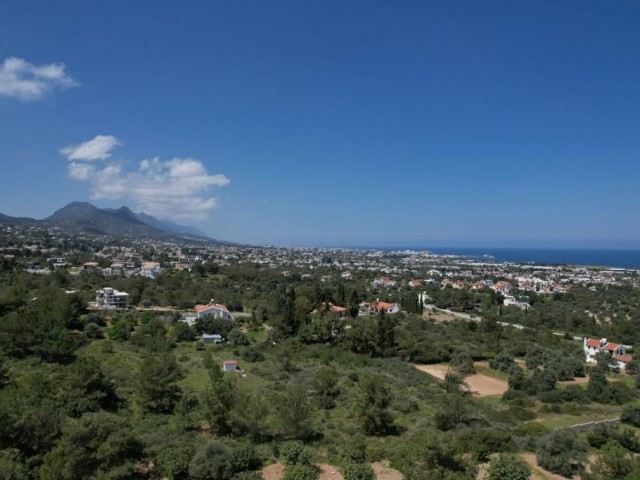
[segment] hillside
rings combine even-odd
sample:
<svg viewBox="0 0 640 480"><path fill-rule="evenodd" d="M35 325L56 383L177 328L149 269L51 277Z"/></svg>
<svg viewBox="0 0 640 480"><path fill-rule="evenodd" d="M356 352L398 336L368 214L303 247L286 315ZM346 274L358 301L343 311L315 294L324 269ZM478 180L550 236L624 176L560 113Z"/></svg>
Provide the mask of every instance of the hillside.
<svg viewBox="0 0 640 480"><path fill-rule="evenodd" d="M139 239L162 240L188 240L205 241L218 244L226 244L230 242L216 240L209 237L203 232L194 227L181 225L167 220L161 220L144 213L137 213L124 206L117 209L105 208L99 208L87 202L73 202L55 211L52 215L41 220L23 217L13 217L0 213L0 224L37 226L45 228L56 227L68 233L85 233Z"/></svg>

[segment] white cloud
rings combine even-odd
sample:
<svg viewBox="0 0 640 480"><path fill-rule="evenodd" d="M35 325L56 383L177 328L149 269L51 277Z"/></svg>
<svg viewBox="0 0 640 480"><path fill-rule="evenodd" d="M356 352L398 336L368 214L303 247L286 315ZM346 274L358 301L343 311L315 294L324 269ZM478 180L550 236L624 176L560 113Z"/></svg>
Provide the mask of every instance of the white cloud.
<svg viewBox="0 0 640 480"><path fill-rule="evenodd" d="M94 172L93 166L88 164L81 164L73 162L68 166L69 177L74 180L83 181L89 180L91 176Z"/></svg>
<svg viewBox="0 0 640 480"><path fill-rule="evenodd" d="M54 63L37 66L32 64L21 58L9 57L0 66L0 95L3 95L25 101L39 100L55 88L63 89L79 85L76 81L65 73L65 65L61 63Z"/></svg>
<svg viewBox="0 0 640 480"><path fill-rule="evenodd" d="M71 161L86 161L105 160L110 158L112 149L121 144L114 136L108 135L98 135L93 139L82 143L78 145L72 145L65 147L60 150L60 153L65 156Z"/></svg>
<svg viewBox="0 0 640 480"><path fill-rule="evenodd" d="M131 200L134 208L163 218L182 220L204 220L210 211L218 205L217 198L208 196L208 192L211 187L223 187L231 181L223 174L210 175L200 160L189 158L176 158L166 161L156 158L141 161L137 170L126 172L120 164L110 164L101 169L93 164L71 162L68 167L68 174L71 179L88 182L91 187L91 199L124 199Z"/></svg>

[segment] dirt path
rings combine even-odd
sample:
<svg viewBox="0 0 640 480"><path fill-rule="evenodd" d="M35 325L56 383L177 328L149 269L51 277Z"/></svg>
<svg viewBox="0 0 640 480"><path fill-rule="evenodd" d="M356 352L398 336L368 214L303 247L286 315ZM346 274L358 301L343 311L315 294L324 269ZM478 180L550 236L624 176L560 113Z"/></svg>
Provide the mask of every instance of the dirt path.
<svg viewBox="0 0 640 480"><path fill-rule="evenodd" d="M319 464L318 467L320 469L320 473L319 480L343 480L343 477L339 471L337 467L325 464Z"/></svg>
<svg viewBox="0 0 640 480"><path fill-rule="evenodd" d="M285 465L278 463L265 467L262 471L263 480L280 480L284 477Z"/></svg>
<svg viewBox="0 0 640 480"><path fill-rule="evenodd" d="M375 474L376 480L403 480L403 474L397 470L390 468L388 461L383 461L381 462L376 462L371 464Z"/></svg>
<svg viewBox="0 0 640 480"><path fill-rule="evenodd" d="M465 382L469 385L469 391L475 395L481 396L502 395L508 388L508 384L503 380L491 377L481 374L475 374L465 378ZM436 364L434 365L413 365L419 370L429 374L443 381L450 368L448 364Z"/></svg>
<svg viewBox="0 0 640 480"><path fill-rule="evenodd" d="M536 455L532 453L525 453L520 456L528 463L531 468L533 474L532 476L532 480L566 480L566 477L561 476L548 471L544 469L538 465ZM575 475L574 480L579 480L580 477L576 476Z"/></svg>

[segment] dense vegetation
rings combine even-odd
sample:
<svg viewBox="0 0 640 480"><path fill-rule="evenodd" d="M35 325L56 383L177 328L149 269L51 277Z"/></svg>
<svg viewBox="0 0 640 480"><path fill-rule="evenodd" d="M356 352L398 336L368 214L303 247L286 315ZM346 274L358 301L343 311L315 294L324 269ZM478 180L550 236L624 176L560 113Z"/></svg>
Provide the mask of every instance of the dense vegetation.
<svg viewBox="0 0 640 480"><path fill-rule="evenodd" d="M140 277L105 279L99 274L72 276L61 270L42 277L14 271L5 261L0 288L0 479L148 478L193 479L259 478L261 467L276 460L285 464L287 479L316 479L320 460L338 465L346 479L372 479L371 462L386 459L409 479L474 479L479 463L490 462L490 478L527 478L529 468L512 452L536 452L540 466L564 475L582 471L589 450L601 452L590 479L638 478L638 468L631 455L640 451L638 397L633 377L610 371L607 360L586 371L581 343L553 332L557 330L607 336L633 344L637 338L639 292L615 286L603 292L577 288L566 294L535 298L529 311L501 310L499 298L491 291L468 292L430 287L428 293L438 306L483 314L483 320L439 323L415 313L357 316L359 302L376 298L401 302L407 311L419 310L417 298L409 288L376 292L363 281L333 284L252 265L220 266L210 261L189 272L172 272L151 280ZM235 322L204 317L191 327L181 322L177 311L96 312L85 309L94 290L107 284L130 293L132 303L145 306L162 304L185 310L212 298L244 313ZM502 398L475 399L466 392L463 379L478 368L508 381L509 389ZM571 425L588 412L607 417L621 416L626 425L582 433L569 429L554 430L554 419L567 416ZM442 383L415 369L411 364L450 362L451 371ZM210 346L199 341L202 333L221 333L229 342ZM327 301L346 306L349 313L343 320L322 307ZM222 361L238 360L240 372L222 372ZM529 326L529 331L502 327L497 320ZM616 322L598 323L592 319L617 312ZM559 382L590 376L584 385L566 385Z"/></svg>

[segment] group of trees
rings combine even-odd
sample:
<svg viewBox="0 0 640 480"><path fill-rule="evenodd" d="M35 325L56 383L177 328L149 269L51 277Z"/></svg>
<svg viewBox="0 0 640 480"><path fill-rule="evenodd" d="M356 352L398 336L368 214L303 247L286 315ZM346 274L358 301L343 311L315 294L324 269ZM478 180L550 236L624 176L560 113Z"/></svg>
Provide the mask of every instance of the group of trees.
<svg viewBox="0 0 640 480"><path fill-rule="evenodd" d="M623 404L636 397L633 390L607 378L608 361L590 370L588 386L557 388L557 382L585 375L580 349L570 340L549 334L544 327L544 315L581 304L583 292L572 299L536 299L529 315L518 311L519 321L536 322L539 334L500 327L497 314L499 299L489 291L469 292L428 287L437 304L462 310L489 312L481 323L457 320L443 325L424 319L414 291L380 292L402 302L405 313L358 316L358 304L372 295L359 284L326 283L283 275L260 266L217 266L209 261L193 271L163 274L154 282L143 278L114 280L114 287L132 292L135 300L188 306L209 301L215 288L216 300L237 307L251 306L251 315L234 321L210 317L199 318L193 327L179 321L173 313L136 312L87 313L84 294L103 280L88 274L72 278L62 272L39 278L11 274L0 290L0 461L1 478L128 478L162 476L172 479L250 478L263 462L278 459L286 463L286 479L317 478L318 451L338 461L345 480L372 480L370 461L386 458L408 478L475 479L477 462L490 462L489 479L528 479L529 468L514 454L524 443L536 451L541 466L563 475L581 472L587 444L573 431L552 432L525 439L518 428L538 410L565 402ZM593 480L638 475L631 456L639 450L637 437L627 427L586 435L588 445L603 452L590 475ZM509 375L509 389L499 406L478 403L465 392L464 377L475 372L474 362L487 359L491 367ZM411 367L408 362L448 362L454 371L438 384ZM247 367L238 375L221 372L222 357L238 358ZM201 333L220 333L229 343L210 347L197 341ZM640 426L638 409L627 408L622 421ZM344 318L328 310L328 303L348 307ZM81 282L80 294L64 293Z"/></svg>

